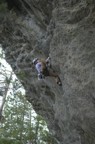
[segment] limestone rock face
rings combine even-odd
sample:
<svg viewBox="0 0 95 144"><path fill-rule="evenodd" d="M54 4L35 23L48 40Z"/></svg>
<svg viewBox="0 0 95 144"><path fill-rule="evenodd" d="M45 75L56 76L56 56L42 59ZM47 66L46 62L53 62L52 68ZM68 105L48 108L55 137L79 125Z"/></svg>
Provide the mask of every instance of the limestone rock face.
<svg viewBox="0 0 95 144"><path fill-rule="evenodd" d="M23 85L26 91L26 96L38 114L42 115L45 119L51 132L52 132L59 144L95 144L95 0L52 0L17 0L13 0L13 4L8 0L9 9L14 8L16 13L11 12L6 14L6 18L1 17L3 21L0 21L0 42L2 45L5 52L7 61L11 66ZM33 57L43 57L45 58L50 55L51 56L52 64L53 68L57 71L62 81L62 87L60 87L56 84L54 79L49 77L41 81L38 81L36 72L32 64Z"/></svg>

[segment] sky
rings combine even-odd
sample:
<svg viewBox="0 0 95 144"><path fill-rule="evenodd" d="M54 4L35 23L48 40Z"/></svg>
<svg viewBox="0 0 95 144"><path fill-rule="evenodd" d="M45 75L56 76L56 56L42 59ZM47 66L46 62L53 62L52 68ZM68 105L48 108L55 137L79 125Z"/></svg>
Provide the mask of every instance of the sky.
<svg viewBox="0 0 95 144"><path fill-rule="evenodd" d="M10 74L11 74L12 70L11 66L6 62L5 58L3 58L5 56L3 55L3 57L1 57L1 54L2 54L2 48L0 44L0 73L2 73L3 72L5 74L5 71L7 76L9 75L10 76ZM4 81L4 77L2 76L2 74L0 74L0 86L1 86L1 81ZM12 79L14 80L14 79L17 79L16 75L13 72ZM21 91L23 94L25 94L25 90L23 89L23 87L21 88ZM0 105L2 101L2 96L0 96ZM3 71L4 71L4 72Z"/></svg>
<svg viewBox="0 0 95 144"><path fill-rule="evenodd" d="M3 57L1 56L2 52L2 48L0 44L0 87L3 87L5 86L1 83L5 81L4 80L7 74L7 78L9 76L10 77L12 70L11 66L7 63L4 57L5 57L3 53ZM16 76L13 72L12 77L12 81L13 81L18 78ZM23 87L23 86L19 89L23 95L24 93L25 95L25 91ZM8 91L7 96L11 91L12 93L12 86L13 88L12 84L10 84L10 88L11 90ZM2 98L4 97L0 96L0 107L2 103ZM2 74L3 72L5 75L4 77ZM2 88L0 90L2 93ZM4 84L5 84L5 83L4 82Z"/></svg>
<svg viewBox="0 0 95 144"><path fill-rule="evenodd" d="M6 69L7 70L11 72L12 70L10 66L6 61L5 59L0 57L0 64L4 65L4 66ZM1 107L2 98L0 95L0 105ZM0 55L2 52L2 48L0 44ZM0 81L4 79L3 78L1 74L0 77ZM2 69L1 71L2 67L1 65L0 72L2 71Z"/></svg>
<svg viewBox="0 0 95 144"><path fill-rule="evenodd" d="M1 107L2 98L0 95L0 105Z"/></svg>

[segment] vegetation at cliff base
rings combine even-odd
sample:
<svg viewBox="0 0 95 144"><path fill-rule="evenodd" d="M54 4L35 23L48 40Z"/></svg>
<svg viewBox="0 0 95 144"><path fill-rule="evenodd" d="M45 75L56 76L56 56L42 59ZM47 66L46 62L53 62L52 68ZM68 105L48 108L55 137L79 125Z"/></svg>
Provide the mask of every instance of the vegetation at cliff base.
<svg viewBox="0 0 95 144"><path fill-rule="evenodd" d="M5 60L4 52L0 49L0 101L1 99L1 98L4 99L0 102L0 106L2 102L3 101L2 115L4 116L3 120L1 120L0 125L0 144L56 144L56 142L54 138L52 136L47 127L46 123L43 118L39 115L37 115L33 109L32 105L29 103L25 97L25 92L23 87L17 78L14 74L11 68Z"/></svg>
<svg viewBox="0 0 95 144"><path fill-rule="evenodd" d="M6 12L7 10L7 4L5 0L0 0L0 12Z"/></svg>

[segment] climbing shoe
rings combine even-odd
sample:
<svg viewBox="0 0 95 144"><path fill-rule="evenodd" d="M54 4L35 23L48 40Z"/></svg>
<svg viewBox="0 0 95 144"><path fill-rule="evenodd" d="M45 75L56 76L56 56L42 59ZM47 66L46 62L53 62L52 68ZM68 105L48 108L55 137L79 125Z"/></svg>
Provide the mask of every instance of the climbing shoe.
<svg viewBox="0 0 95 144"><path fill-rule="evenodd" d="M59 84L57 85L62 86L62 83L60 81L56 83Z"/></svg>

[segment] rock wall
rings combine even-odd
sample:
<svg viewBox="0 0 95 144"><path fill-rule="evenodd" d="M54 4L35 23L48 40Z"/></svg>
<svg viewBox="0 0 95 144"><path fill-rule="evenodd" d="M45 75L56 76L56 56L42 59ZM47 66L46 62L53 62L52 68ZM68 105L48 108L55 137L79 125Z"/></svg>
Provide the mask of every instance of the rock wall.
<svg viewBox="0 0 95 144"><path fill-rule="evenodd" d="M7 61L12 67L14 71L22 83L26 91L26 96L27 98L33 106L37 113L43 116L47 122L49 128L60 144L95 144L95 39L95 4L94 0L89 1L87 0L34 0L18 0L18 4L16 0L13 0L12 4L9 0L7 0L9 9L12 11L6 14L4 19L1 15L2 22L0 20L0 42L2 45L5 52ZM51 55L53 68L57 71L61 78L62 82L62 87L58 86L53 78L46 78L45 80L39 81L37 79L37 75L32 64L33 57L43 57L45 58L49 55ZM13 12L12 8L14 9L15 13Z"/></svg>

